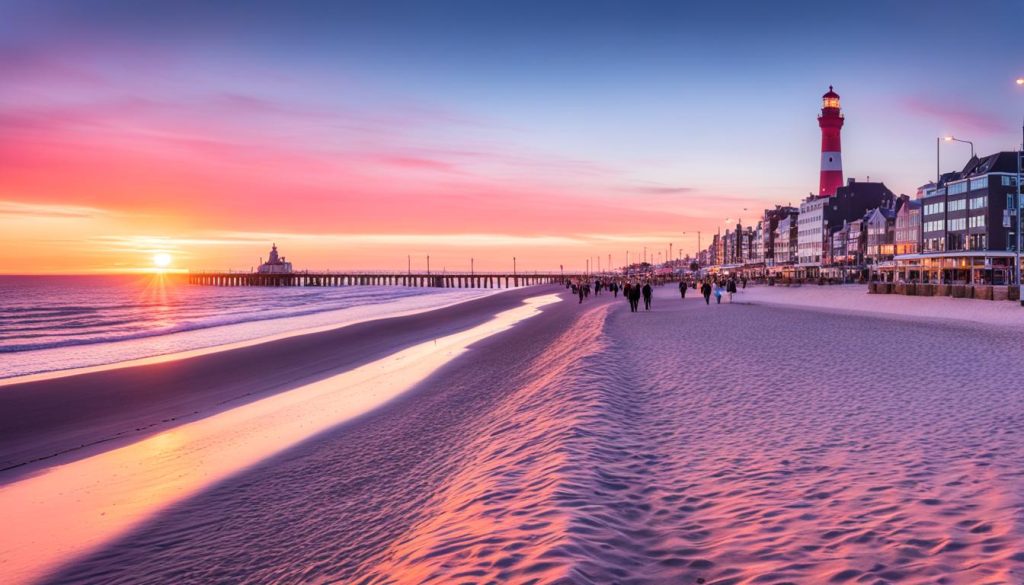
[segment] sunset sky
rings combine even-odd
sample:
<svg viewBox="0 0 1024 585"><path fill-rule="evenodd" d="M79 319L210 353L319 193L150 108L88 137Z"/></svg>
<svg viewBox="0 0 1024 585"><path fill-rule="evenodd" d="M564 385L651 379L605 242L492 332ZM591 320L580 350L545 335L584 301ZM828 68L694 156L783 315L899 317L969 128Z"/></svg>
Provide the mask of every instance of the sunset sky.
<svg viewBox="0 0 1024 585"><path fill-rule="evenodd" d="M820 135L816 120L821 95L833 83L844 108L843 155L846 177L884 181L893 191L910 193L935 175L935 137L950 134L974 141L979 154L1019 147L1024 91L1013 82L1024 73L1018 42L1024 3L1007 1L744 3L553 1L178 2L96 1L0 1L0 236L2 273L119 271L148 267L155 252L170 252L175 268L249 270L275 241L299 269L405 269L407 254L420 269L429 253L433 269L466 270L474 257L477 270L510 270L514 255L521 270L580 269L589 256L622 264L627 250L697 249L697 230L707 238L729 218L753 219L767 205L796 202L817 189ZM943 145L943 170L954 170L967 162L967 145Z"/></svg>

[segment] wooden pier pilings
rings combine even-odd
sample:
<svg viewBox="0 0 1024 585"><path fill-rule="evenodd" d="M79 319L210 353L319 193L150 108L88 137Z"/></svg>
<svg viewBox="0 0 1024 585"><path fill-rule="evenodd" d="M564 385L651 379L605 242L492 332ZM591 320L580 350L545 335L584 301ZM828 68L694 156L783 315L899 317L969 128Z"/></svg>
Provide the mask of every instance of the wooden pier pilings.
<svg viewBox="0 0 1024 585"><path fill-rule="evenodd" d="M188 284L231 287L247 286L278 287L396 286L448 288L508 288L541 284L565 283L566 279L575 278L580 275L520 274L358 274L297 272L284 274L240 273L224 272L197 272L188 274Z"/></svg>

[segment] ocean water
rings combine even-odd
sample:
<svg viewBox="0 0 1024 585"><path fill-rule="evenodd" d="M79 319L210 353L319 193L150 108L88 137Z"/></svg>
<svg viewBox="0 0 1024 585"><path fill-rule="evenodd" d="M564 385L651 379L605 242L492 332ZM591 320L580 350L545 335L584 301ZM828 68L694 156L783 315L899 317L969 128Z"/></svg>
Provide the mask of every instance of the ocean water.
<svg viewBox="0 0 1024 585"><path fill-rule="evenodd" d="M94 366L218 346L309 329L434 308L489 294L486 290L389 287L341 287L307 288L213 287L189 285L180 277L157 275L120 275L112 276L0 276L0 378Z"/></svg>

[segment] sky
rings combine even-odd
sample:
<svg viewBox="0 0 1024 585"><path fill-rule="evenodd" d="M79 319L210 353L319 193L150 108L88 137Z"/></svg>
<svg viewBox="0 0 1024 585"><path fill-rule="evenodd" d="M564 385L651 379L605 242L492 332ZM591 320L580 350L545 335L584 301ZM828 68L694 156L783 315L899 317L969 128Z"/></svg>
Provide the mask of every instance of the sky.
<svg viewBox="0 0 1024 585"><path fill-rule="evenodd" d="M450 1L270 2L79 0L64 2L0 1L0 273L93 273L149 269L155 252L170 253L173 269L252 269L274 241L299 270L423 269L429 254L433 270L512 270L579 270L589 262L617 266L646 252L651 260L691 253L727 224L752 223L765 207L796 203L818 188L821 95L834 84L846 117L842 138L845 177L884 182L897 193L911 193L935 175L937 136L954 135L974 142L978 154L1018 148L1024 111L1024 62L1016 48L1024 2L837 2ZM944 143L940 149L943 172L963 167L971 151L966 144Z"/></svg>

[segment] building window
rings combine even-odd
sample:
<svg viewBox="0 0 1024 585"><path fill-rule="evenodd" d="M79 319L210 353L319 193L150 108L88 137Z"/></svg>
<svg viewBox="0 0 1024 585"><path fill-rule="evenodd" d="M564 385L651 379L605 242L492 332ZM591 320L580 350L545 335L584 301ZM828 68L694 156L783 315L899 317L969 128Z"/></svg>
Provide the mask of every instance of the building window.
<svg viewBox="0 0 1024 585"><path fill-rule="evenodd" d="M970 201L970 209L979 209L983 208L987 206L987 196L979 196L977 197L973 197Z"/></svg>
<svg viewBox="0 0 1024 585"><path fill-rule="evenodd" d="M966 181L956 183L952 183L947 186L947 193L950 195L958 194L967 192L968 184Z"/></svg>
<svg viewBox="0 0 1024 585"><path fill-rule="evenodd" d="M960 199L958 200L953 200L949 202L948 211L952 212L959 211L966 209L966 199Z"/></svg>
<svg viewBox="0 0 1024 585"><path fill-rule="evenodd" d="M969 218L969 226L972 228L981 228L985 227L986 223L986 217L983 215L979 216L974 216Z"/></svg>
<svg viewBox="0 0 1024 585"><path fill-rule="evenodd" d="M1016 186L1016 177L1014 176L1003 175L1001 178L1001 182L1002 186Z"/></svg>
<svg viewBox="0 0 1024 585"><path fill-rule="evenodd" d="M985 176L974 178L970 180L970 190L973 191L981 189L984 189L988 187L988 177L986 174Z"/></svg>

